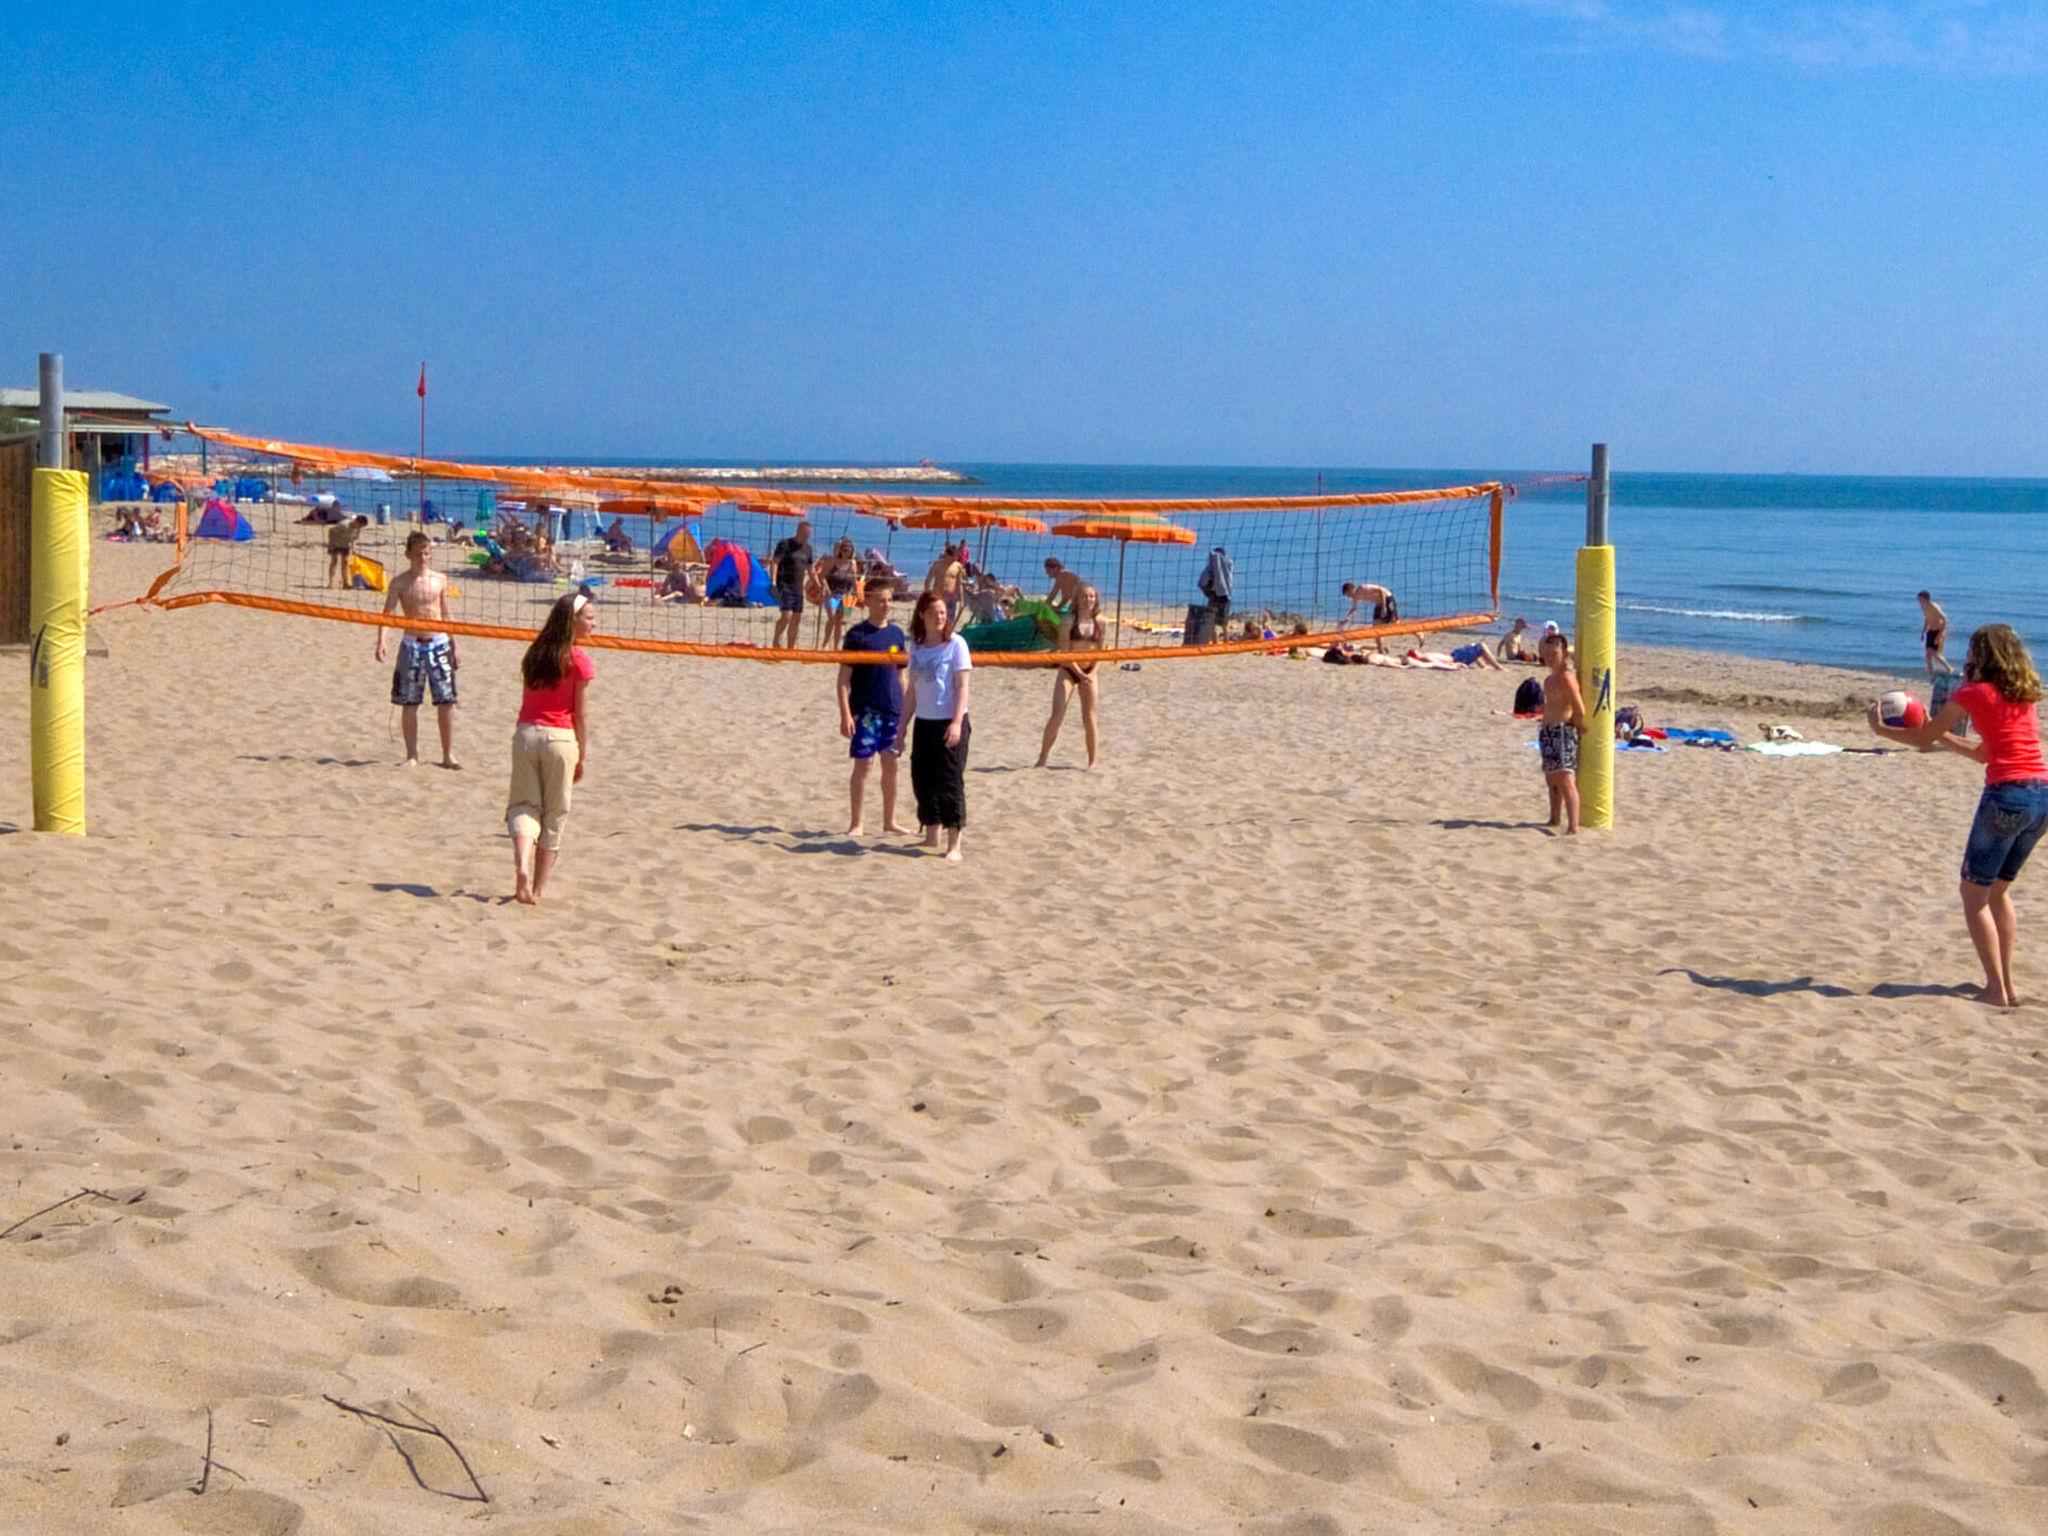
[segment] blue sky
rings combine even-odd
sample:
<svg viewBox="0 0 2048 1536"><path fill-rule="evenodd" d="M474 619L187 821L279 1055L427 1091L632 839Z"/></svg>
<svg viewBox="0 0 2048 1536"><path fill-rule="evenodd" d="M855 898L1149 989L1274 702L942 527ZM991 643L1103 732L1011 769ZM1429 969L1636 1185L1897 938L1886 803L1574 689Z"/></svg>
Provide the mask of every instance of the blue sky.
<svg viewBox="0 0 2048 1536"><path fill-rule="evenodd" d="M28 384L38 349L64 350L72 382L151 395L189 416L271 434L401 449L413 438L417 365L431 365L431 447L450 453L1376 465L1576 466L1597 437L1629 468L2048 475L2048 0L1916 0L1821 7L1586 0L1363 0L1341 5L532 4L63 6L28 0L0 11L0 207L0 377Z"/></svg>

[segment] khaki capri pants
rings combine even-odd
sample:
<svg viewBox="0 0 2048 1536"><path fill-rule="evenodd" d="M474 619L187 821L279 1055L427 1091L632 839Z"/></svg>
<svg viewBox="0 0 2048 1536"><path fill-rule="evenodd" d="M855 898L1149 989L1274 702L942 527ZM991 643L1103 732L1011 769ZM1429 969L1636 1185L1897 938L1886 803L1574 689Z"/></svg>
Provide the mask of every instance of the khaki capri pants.
<svg viewBox="0 0 2048 1536"><path fill-rule="evenodd" d="M506 822L511 835L537 841L539 848L558 849L563 825L570 808L574 775L579 752L574 730L521 723L514 732Z"/></svg>

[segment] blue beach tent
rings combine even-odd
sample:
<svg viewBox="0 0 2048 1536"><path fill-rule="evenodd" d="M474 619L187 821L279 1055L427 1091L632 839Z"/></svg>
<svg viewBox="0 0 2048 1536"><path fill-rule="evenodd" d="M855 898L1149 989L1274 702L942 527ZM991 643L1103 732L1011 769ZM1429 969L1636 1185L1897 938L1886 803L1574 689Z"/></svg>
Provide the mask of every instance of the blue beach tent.
<svg viewBox="0 0 2048 1536"><path fill-rule="evenodd" d="M222 540L245 541L255 537L255 530L239 509L216 498L208 502L194 532L194 537Z"/></svg>
<svg viewBox="0 0 2048 1536"><path fill-rule="evenodd" d="M715 540L707 551L709 565L705 589L706 597L713 602L742 603L749 606L772 606L777 600L766 573L744 548L727 540Z"/></svg>

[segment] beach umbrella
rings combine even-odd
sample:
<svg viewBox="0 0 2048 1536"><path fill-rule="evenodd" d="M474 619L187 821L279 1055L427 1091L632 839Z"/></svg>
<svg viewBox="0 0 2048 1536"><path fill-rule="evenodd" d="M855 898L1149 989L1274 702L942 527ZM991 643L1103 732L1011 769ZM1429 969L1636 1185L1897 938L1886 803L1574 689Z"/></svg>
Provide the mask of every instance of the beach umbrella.
<svg viewBox="0 0 2048 1536"><path fill-rule="evenodd" d="M1098 511L1051 526L1050 532L1056 536L1118 540L1119 549L1118 580L1114 623L1120 643L1121 613L1126 555L1130 543L1193 545L1198 540L1194 530L1172 523L1151 513Z"/></svg>
<svg viewBox="0 0 2048 1536"><path fill-rule="evenodd" d="M980 564L986 569L990 538L994 530L1034 533L1048 533L1048 524L1028 514L957 507L922 508L900 518L901 526L912 529L961 531L978 528L982 530Z"/></svg>
<svg viewBox="0 0 2048 1536"><path fill-rule="evenodd" d="M998 529L1029 533L1047 533L1048 525L1036 517L1011 512L972 510L954 507L917 510L900 518L902 526L913 529L938 530Z"/></svg>

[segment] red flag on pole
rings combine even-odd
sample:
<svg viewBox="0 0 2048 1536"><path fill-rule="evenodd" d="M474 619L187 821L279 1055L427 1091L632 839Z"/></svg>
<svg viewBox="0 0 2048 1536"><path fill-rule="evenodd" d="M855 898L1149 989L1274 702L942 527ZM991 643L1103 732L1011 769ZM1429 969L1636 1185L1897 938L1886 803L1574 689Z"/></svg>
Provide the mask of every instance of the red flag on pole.
<svg viewBox="0 0 2048 1536"><path fill-rule="evenodd" d="M423 400L427 397L426 365L423 361L421 369L417 391L418 396Z"/></svg>

